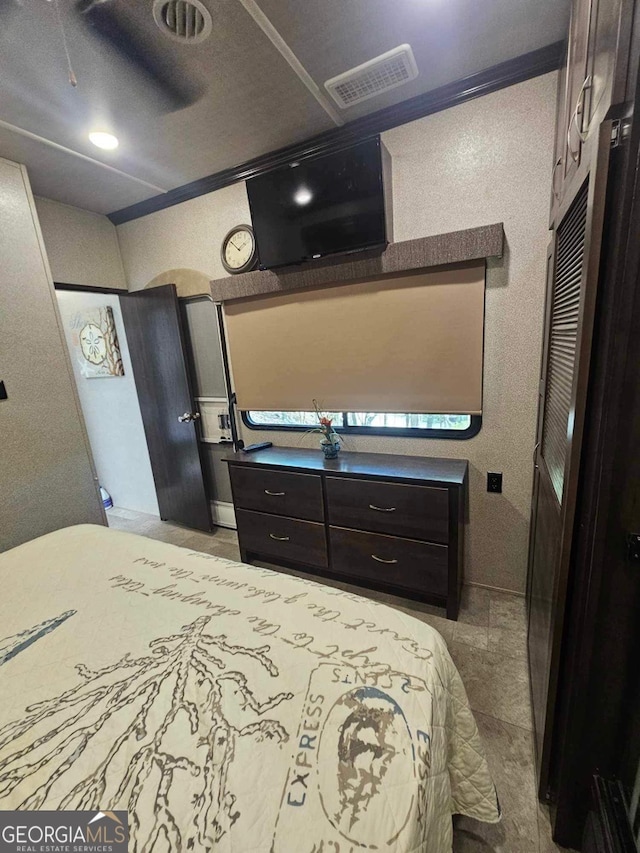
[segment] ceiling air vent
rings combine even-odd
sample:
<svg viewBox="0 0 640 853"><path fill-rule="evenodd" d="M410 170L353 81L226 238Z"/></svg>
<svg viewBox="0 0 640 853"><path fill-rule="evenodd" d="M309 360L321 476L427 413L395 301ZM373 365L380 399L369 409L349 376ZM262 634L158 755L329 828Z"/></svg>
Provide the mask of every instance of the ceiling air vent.
<svg viewBox="0 0 640 853"><path fill-rule="evenodd" d="M418 77L418 70L410 45L404 44L385 53L325 82L325 87L337 103L343 109L359 103L384 92L389 91Z"/></svg>
<svg viewBox="0 0 640 853"><path fill-rule="evenodd" d="M200 0L154 0L153 9L153 14L156 24L165 35L184 43L195 44L203 41L210 35L212 27L212 19L208 10Z"/></svg>

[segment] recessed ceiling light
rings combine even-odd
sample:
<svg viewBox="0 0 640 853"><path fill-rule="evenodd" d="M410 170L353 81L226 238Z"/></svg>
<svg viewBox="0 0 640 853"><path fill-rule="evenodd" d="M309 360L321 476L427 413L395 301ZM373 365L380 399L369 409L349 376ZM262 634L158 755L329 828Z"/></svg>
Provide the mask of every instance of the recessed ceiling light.
<svg viewBox="0 0 640 853"><path fill-rule="evenodd" d="M298 205L303 206L311 202L313 195L311 191L306 187L302 186L295 192L294 196L294 200Z"/></svg>
<svg viewBox="0 0 640 853"><path fill-rule="evenodd" d="M107 132L97 131L89 133L89 140L98 147L105 150L112 150L118 147L119 141L116 136Z"/></svg>

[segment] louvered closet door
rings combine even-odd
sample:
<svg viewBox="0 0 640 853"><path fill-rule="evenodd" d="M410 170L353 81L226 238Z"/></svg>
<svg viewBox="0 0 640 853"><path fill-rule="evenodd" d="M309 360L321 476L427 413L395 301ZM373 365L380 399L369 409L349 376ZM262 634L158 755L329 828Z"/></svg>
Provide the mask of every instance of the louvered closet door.
<svg viewBox="0 0 640 853"><path fill-rule="evenodd" d="M570 468L580 342L585 312L585 297L587 293L587 256L590 220L589 201L589 183L588 179L571 205L557 230L549 251L545 336L542 361L529 559L528 591L529 625L528 643L538 770L541 794L546 794L550 741L549 722L550 682L564 525L566 521L566 487Z"/></svg>
<svg viewBox="0 0 640 853"><path fill-rule="evenodd" d="M544 402L544 412L539 459L545 470L558 503L562 504L569 435L571 406L582 291L581 287L586 236L588 187L585 185L565 219L558 228L556 256L549 323L548 348Z"/></svg>

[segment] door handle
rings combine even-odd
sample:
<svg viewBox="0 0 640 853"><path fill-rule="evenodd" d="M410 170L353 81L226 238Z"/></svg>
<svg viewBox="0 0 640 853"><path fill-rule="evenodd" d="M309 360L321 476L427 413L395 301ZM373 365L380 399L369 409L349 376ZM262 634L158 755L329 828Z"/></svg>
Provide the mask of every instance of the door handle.
<svg viewBox="0 0 640 853"><path fill-rule="evenodd" d="M574 162L578 162L580 151L580 144L586 142L588 134L588 130L582 131L578 123L578 117L582 115L584 108L584 97L587 89L591 88L592 82L591 76L587 76L583 82L568 126L567 135L567 146L570 154ZM572 132L574 128L578 135L580 142L577 149L574 150L572 144Z"/></svg>
<svg viewBox="0 0 640 853"><path fill-rule="evenodd" d="M199 412L185 412L184 414L178 417L178 421L182 423L186 423L194 421L200 419L201 416Z"/></svg>
<svg viewBox="0 0 640 853"><path fill-rule="evenodd" d="M374 554L371 554L372 559L373 559L378 562L386 564L395 564L399 563L397 559L390 559L390 560L382 558Z"/></svg>
<svg viewBox="0 0 640 853"><path fill-rule="evenodd" d="M555 181L557 169L561 166L563 162L563 158L559 157L556 161L553 168L552 175L552 189L553 195L557 201L560 196L556 189L556 179Z"/></svg>
<svg viewBox="0 0 640 853"><path fill-rule="evenodd" d="M590 75L585 78L579 94L573 119L576 131L582 143L586 142L589 130L588 125L586 130L581 129L578 123L578 117L582 117L584 112L586 91L592 87L592 79Z"/></svg>

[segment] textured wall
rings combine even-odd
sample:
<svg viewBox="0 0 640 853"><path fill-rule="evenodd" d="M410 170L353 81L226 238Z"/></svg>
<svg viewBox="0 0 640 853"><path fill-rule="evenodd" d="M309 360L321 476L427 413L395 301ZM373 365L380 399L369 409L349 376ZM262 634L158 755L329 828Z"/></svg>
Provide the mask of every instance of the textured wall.
<svg viewBox="0 0 640 853"><path fill-rule="evenodd" d="M348 446L355 450L469 458L471 468L470 525L468 540L467 581L523 592L525 587L528 529L544 299L548 210L555 115L556 73L551 73L386 132L382 137L393 158L394 216L395 237L398 241L504 221L507 251L502 261L490 263L487 281L483 427L478 437L465 441L350 436ZM249 219L245 188L240 184L117 227L130 287L139 288L164 269L179 266L197 267L217 278L225 274L219 260L219 244L229 227ZM279 444L310 443L314 437L245 430L246 441L271 440ZM504 472L503 495L486 494L486 471Z"/></svg>
<svg viewBox="0 0 640 853"><path fill-rule="evenodd" d="M88 286L127 289L115 226L105 216L42 198L36 198L36 208L54 281Z"/></svg>
<svg viewBox="0 0 640 853"><path fill-rule="evenodd" d="M100 483L110 494L116 506L152 514L159 515L158 503L126 336L118 296L75 291L57 291L57 296L64 332L68 343L81 405ZM77 314L104 306L110 306L113 312L124 369L124 376L95 380L82 377L80 363L71 346L73 321Z"/></svg>
<svg viewBox="0 0 640 853"><path fill-rule="evenodd" d="M22 166L0 159L0 377L6 384L9 399L0 401L0 438L2 453L0 472L0 551L64 526L82 523L104 523L104 515L94 479L94 470L59 320L51 279L26 172Z"/></svg>
<svg viewBox="0 0 640 853"><path fill-rule="evenodd" d="M118 226L117 231L129 289L136 290L144 288L152 279L168 270L176 268L187 268L204 272L211 279L223 277L227 274L221 262L220 251L223 238L234 225L251 222L245 186L242 182Z"/></svg>

